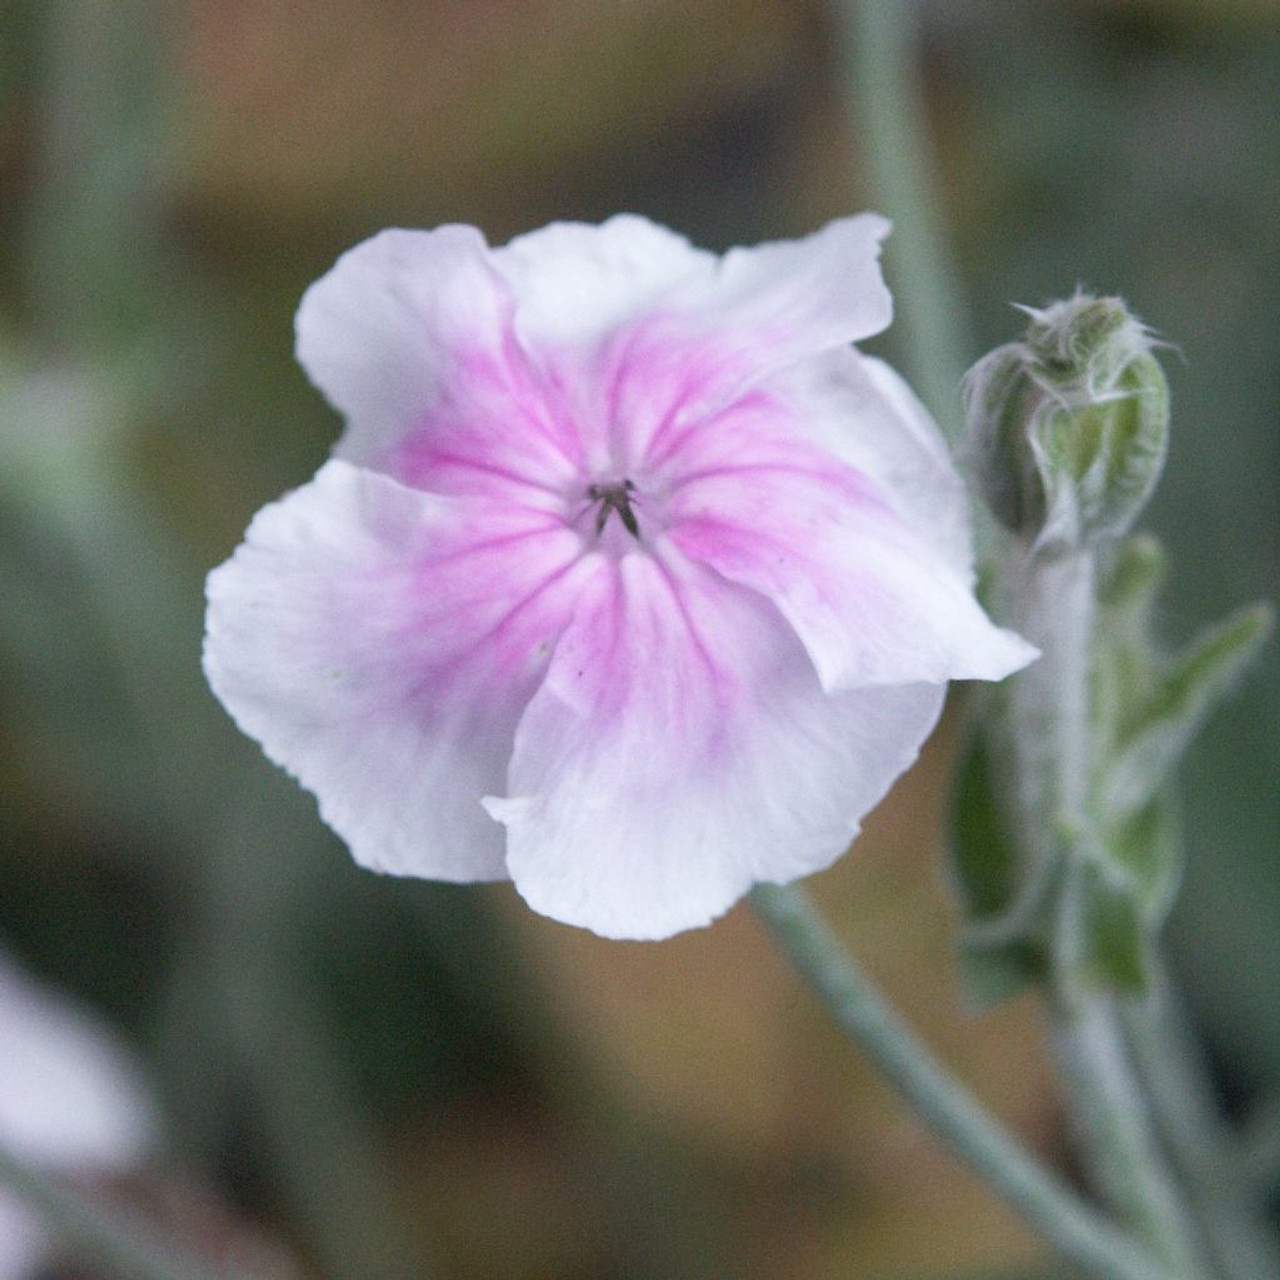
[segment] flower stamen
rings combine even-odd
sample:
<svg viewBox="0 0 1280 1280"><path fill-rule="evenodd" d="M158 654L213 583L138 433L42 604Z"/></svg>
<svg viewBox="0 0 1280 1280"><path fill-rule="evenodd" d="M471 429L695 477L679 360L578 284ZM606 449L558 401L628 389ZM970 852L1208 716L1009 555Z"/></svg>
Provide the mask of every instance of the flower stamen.
<svg viewBox="0 0 1280 1280"><path fill-rule="evenodd" d="M601 503L596 516L595 530L598 536L603 530L611 511L616 511L623 525L632 536L639 540L640 533L635 513L631 505L631 496L636 490L634 483L627 478L617 484L606 484L592 483L587 490L588 500Z"/></svg>

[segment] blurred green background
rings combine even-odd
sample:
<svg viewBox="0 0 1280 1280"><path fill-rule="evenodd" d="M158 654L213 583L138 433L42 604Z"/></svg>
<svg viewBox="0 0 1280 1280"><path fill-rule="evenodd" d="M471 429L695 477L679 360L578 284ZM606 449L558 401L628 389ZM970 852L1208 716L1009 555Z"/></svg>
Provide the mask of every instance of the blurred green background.
<svg viewBox="0 0 1280 1280"><path fill-rule="evenodd" d="M202 685L202 574L229 554L258 506L311 477L341 425L292 363L292 313L301 290L344 248L384 226L476 222L495 243L553 218L599 219L623 208L649 215L712 247L804 232L875 197L835 11L805 0L317 0L7 1L0 12L0 939L37 971L103 1010L145 1057L170 1120L170 1144L149 1179L123 1192L209 1255L261 1256L265 1275L526 1280L1027 1275L1041 1254L1018 1225L933 1148L821 1024L742 912L706 933L648 948L605 943L528 916L508 891L385 881L357 871L302 796L239 737ZM1267 0L934 0L919 4L920 60L946 229L965 303L967 360L1021 330L1010 302L1039 304L1083 286L1123 296L1167 341L1175 427L1166 479L1147 521L1173 553L1165 613L1170 646L1242 602L1280 598L1280 10ZM1172 931L1175 964L1233 1110L1280 1086L1279 671L1275 644L1186 767L1188 874ZM1063 1135L1027 1007L973 1020L959 1006L932 850L948 758L945 732L848 858L817 887L849 940L982 1095L1050 1155Z"/></svg>

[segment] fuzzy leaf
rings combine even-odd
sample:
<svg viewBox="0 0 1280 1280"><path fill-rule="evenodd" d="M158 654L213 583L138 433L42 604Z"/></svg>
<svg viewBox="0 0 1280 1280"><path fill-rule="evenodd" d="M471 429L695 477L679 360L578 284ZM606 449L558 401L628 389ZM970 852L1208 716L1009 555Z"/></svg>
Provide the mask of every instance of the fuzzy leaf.
<svg viewBox="0 0 1280 1280"><path fill-rule="evenodd" d="M1154 801L1141 810L1105 832L1102 841L1101 855L1126 884L1144 921L1150 926L1157 927L1162 923L1172 904L1181 876L1182 866L1180 828L1178 820L1176 799L1171 787L1166 786Z"/></svg>
<svg viewBox="0 0 1280 1280"><path fill-rule="evenodd" d="M989 921L998 918L1011 906L1017 895L1020 879L1016 863L1017 851L1007 834L991 787L991 765L989 751L984 738L977 737L959 766L951 816L952 837L949 843L950 868L965 920Z"/></svg>
<svg viewBox="0 0 1280 1280"><path fill-rule="evenodd" d="M1165 575L1166 558L1156 539L1141 534L1120 544L1108 571L1101 577L1098 598L1099 612L1092 668L1091 711L1095 758L1106 767L1118 749L1118 741L1126 726L1137 720L1158 679L1158 667L1149 637L1150 622L1157 593Z"/></svg>
<svg viewBox="0 0 1280 1280"><path fill-rule="evenodd" d="M1098 809L1101 819L1109 826L1139 814L1152 801L1216 704L1230 691L1270 634L1274 612L1267 606L1254 606L1242 610L1207 632L1160 677L1136 720L1122 733L1114 755L1099 783Z"/></svg>
<svg viewBox="0 0 1280 1280"><path fill-rule="evenodd" d="M979 736L961 761L951 816L950 870L963 916L959 953L961 972L970 1000L979 1012L989 1009L1044 979L1048 968L1043 944L1045 897L1040 869L1021 864L1019 848L1010 838L992 788L990 746Z"/></svg>
<svg viewBox="0 0 1280 1280"><path fill-rule="evenodd" d="M1047 967L1043 946L1031 940L1022 940L995 946L963 940L961 944L959 958L962 977L970 1001L976 1012L985 1012L1041 982L1046 975Z"/></svg>
<svg viewBox="0 0 1280 1280"><path fill-rule="evenodd" d="M1167 557L1158 540L1149 534L1140 533L1124 541L1117 549L1107 572L1100 581L1098 597L1099 605L1113 615L1131 620L1144 629L1152 607L1167 574Z"/></svg>
<svg viewBox="0 0 1280 1280"><path fill-rule="evenodd" d="M1128 885L1120 882L1100 866L1090 865L1081 882L1084 899L1079 919L1083 934L1078 952L1082 978L1092 985L1130 994L1144 994L1150 982L1148 943L1149 934L1136 896Z"/></svg>

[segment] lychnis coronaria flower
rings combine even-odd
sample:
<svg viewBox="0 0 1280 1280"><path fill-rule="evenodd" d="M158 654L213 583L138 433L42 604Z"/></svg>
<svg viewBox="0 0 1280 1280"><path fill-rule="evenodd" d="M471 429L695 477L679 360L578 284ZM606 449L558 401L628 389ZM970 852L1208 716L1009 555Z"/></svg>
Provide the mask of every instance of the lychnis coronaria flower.
<svg viewBox="0 0 1280 1280"><path fill-rule="evenodd" d="M258 513L235 556L211 575L205 665L212 687L242 728L318 798L322 816L365 866L390 873L468 882L509 877L535 910L611 937L657 938L713 920L757 881L784 882L830 865L932 729L950 678L1002 679L1034 652L989 622L972 596L965 495L934 425L898 376L850 345L886 327L892 307L877 261L887 222L867 214L836 222L809 238L712 255L642 218L621 215L599 226L555 224L492 250L474 228L384 232L347 253L304 297L297 319L299 361L348 424L332 458L311 482Z"/></svg>

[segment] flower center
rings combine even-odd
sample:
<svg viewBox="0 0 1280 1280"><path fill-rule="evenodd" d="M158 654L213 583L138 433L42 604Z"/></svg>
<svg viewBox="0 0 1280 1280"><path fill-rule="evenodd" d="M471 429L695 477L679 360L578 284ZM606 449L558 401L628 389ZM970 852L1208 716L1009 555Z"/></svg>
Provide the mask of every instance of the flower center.
<svg viewBox="0 0 1280 1280"><path fill-rule="evenodd" d="M592 483L587 490L587 497L591 502L599 504L595 520L595 530L598 535L602 532L612 512L616 512L624 528L636 539L640 540L640 531L635 512L632 507L632 497L637 488L631 480L625 479L611 484Z"/></svg>

